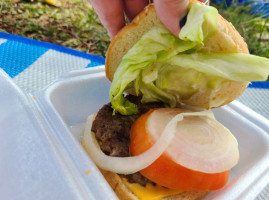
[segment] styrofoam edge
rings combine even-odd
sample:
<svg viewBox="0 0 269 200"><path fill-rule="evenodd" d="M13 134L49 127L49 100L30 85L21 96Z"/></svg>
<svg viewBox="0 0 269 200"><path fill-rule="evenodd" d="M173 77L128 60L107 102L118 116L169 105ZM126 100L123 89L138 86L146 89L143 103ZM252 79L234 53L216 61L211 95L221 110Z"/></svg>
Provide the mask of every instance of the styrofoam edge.
<svg viewBox="0 0 269 200"><path fill-rule="evenodd" d="M51 125L51 123L48 123L48 118L44 117L44 113L42 107L39 106L41 105L37 105L37 100L33 100L32 96L28 95L29 102L36 117L37 117L40 124L46 132L46 136L50 142L51 145L58 156L57 158L59 159L64 167L65 172L66 176L68 176L76 185L80 192L80 194L85 200L89 198L89 197L93 197L90 192L88 187L86 187L81 178L75 165L71 160L67 151L63 146L61 142L56 138L55 139L54 134L50 134L54 131L55 131Z"/></svg>
<svg viewBox="0 0 269 200"><path fill-rule="evenodd" d="M68 82L71 80L76 81L96 77L104 77L104 67L100 65L100 68L96 69L92 68L72 71L64 76L60 78L50 85L43 91L40 91L35 94L36 98L35 102L43 115L43 117L46 121L50 128L52 128L54 133L51 137L51 139L56 145L58 149L62 156L62 158L70 172L73 173L74 178L86 193L93 193L88 189L94 190L97 197L98 195L100 199L108 198L112 200L118 198L105 179L99 170L93 162L86 153L79 142L73 136L68 128L67 124L62 120L60 116L53 108L54 108L49 97L50 93L61 84ZM88 170L92 171L90 175L85 174Z"/></svg>
<svg viewBox="0 0 269 200"><path fill-rule="evenodd" d="M248 107L236 100L229 104L230 107L238 113L239 113L243 116L244 116L248 115L248 119L253 122L257 125L259 126L269 133L269 119L268 119L257 113Z"/></svg>
<svg viewBox="0 0 269 200"><path fill-rule="evenodd" d="M105 66L103 65L99 65L101 66L97 66L89 68L74 70L68 72L62 75L59 79L59 80L63 79L72 78L78 76L82 76L90 74L98 73L100 72L104 72L105 68Z"/></svg>
<svg viewBox="0 0 269 200"><path fill-rule="evenodd" d="M92 67L94 68L88 68L76 70L71 70L73 71L68 72L60 77L55 81L50 84L44 89L41 91L36 92L39 93L46 93L45 96L46 96L52 92L50 91L52 91L60 85L58 84L61 84L72 81L79 80L88 79L90 75L91 78L95 77L104 76L105 76L105 69L104 65L100 65L102 66ZM47 100L49 100L48 97Z"/></svg>
<svg viewBox="0 0 269 200"><path fill-rule="evenodd" d="M89 195L85 200L92 196L91 194L95 193L96 196L100 197L94 199L101 199L108 198L112 200L118 199L109 185L102 176L99 170L86 153L82 148L81 144L74 139L67 126L62 126L57 123L59 125L52 127L54 132L57 133L57 136L62 135L70 135L70 137L61 138L53 137L51 139L55 143L58 150L60 154L64 164L68 170L71 175L72 173L73 178L77 185L79 185L82 193L84 193L84 196ZM50 120L49 124L52 125L52 122L59 122L60 117L54 114L49 110L46 115L47 120L49 115ZM87 171L91 171L89 175L86 174ZM60 123L64 123L63 121ZM69 148L72 147L72 149Z"/></svg>
<svg viewBox="0 0 269 200"><path fill-rule="evenodd" d="M269 168L263 173L259 175L261 176L257 177L257 182L254 183L250 185L249 186L246 190L247 192L241 194L239 198L240 199L245 199L247 200L256 198L263 189L267 186L269 178Z"/></svg>

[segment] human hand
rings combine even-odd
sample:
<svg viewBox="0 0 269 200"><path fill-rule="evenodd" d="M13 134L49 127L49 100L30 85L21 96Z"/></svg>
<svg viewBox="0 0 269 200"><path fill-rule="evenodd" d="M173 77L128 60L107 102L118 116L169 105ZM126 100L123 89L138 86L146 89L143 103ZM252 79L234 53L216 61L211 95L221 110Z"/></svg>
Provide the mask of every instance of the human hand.
<svg viewBox="0 0 269 200"><path fill-rule="evenodd" d="M113 38L124 25L125 27L125 22L124 13L129 21L130 21L149 4L149 0L90 0L92 5L99 17L102 23L107 30L109 35ZM181 19L185 16L189 2L189 0L154 0L155 8L158 16L165 26L174 34L178 36L180 30L179 23Z"/></svg>

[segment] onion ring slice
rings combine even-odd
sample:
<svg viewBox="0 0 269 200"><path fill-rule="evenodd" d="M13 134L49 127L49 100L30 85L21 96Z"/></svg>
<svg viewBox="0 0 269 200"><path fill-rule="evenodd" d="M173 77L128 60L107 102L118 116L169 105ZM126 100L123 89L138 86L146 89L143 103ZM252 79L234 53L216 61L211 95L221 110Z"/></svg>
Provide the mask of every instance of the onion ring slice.
<svg viewBox="0 0 269 200"><path fill-rule="evenodd" d="M196 112L182 113L178 114L171 119L165 127L161 135L153 146L148 150L141 154L136 156L124 157L113 157L105 155L101 150L95 137L94 133L91 132L91 128L94 117L93 115L89 116L86 126L84 134L84 139L85 147L90 156L97 165L101 168L105 170L113 172L119 174L131 174L139 171L145 168L154 162L166 149L169 145L173 138L176 132L177 123L183 120L184 116L203 116L211 118L214 118L211 111L205 110L207 111Z"/></svg>

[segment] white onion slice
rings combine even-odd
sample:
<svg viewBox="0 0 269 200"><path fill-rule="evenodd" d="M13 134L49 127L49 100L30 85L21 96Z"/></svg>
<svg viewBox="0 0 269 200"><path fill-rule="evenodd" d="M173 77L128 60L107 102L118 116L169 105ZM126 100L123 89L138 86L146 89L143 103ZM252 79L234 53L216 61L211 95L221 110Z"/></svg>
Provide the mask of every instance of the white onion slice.
<svg viewBox="0 0 269 200"><path fill-rule="evenodd" d="M105 155L101 150L95 138L94 133L91 133L91 129L93 118L93 116L90 116L87 122L84 135L84 139L85 147L87 151L96 164L101 168L115 173L122 174L131 174L139 171L145 168L151 164L163 153L174 137L176 132L177 122L182 121L184 116L211 116L211 112L207 111L201 111L203 112L198 112L184 113L178 114L169 121L165 127L156 143L148 150L140 155L128 157L113 157Z"/></svg>
<svg viewBox="0 0 269 200"><path fill-rule="evenodd" d="M219 173L230 169L237 164L239 157L238 144L235 138L230 131L212 117L211 118L197 117L185 117L183 122L178 122L178 126L176 131L176 135L170 145L166 150L166 154L169 155L172 160L185 167L197 171L208 173ZM147 129L155 141L157 141L169 120L178 114L181 111L176 109L162 109L154 111L149 117L147 121Z"/></svg>

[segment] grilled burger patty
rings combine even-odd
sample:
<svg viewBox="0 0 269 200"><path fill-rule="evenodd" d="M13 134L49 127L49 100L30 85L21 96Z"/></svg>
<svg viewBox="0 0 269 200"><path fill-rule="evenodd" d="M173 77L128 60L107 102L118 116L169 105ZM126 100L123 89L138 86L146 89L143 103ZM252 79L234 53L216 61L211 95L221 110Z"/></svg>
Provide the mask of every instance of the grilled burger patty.
<svg viewBox="0 0 269 200"><path fill-rule="evenodd" d="M93 131L99 144L101 149L106 155L113 156L125 157L129 156L130 131L132 125L140 116L148 111L153 108L159 108L164 107L163 103L158 103L160 102L141 104L141 97L134 96L129 94L126 98L130 101L138 106L139 112L138 114L132 115L127 116L117 113L113 116L113 109L110 103L106 104L99 110L93 123L91 131ZM148 183L153 183L138 172L134 174L126 175L127 180L131 183L137 183L144 186Z"/></svg>

